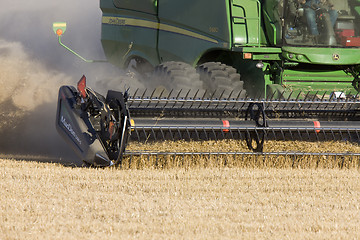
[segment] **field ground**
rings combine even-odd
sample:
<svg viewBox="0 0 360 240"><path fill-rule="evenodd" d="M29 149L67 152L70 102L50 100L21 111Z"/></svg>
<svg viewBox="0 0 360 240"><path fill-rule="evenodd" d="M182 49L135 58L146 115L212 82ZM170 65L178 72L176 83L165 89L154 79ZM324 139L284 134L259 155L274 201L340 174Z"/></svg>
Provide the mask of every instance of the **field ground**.
<svg viewBox="0 0 360 240"><path fill-rule="evenodd" d="M1 159L0 164L0 239L356 239L360 238L360 173L357 167L348 169L309 168L305 169L296 168L214 167L156 169L114 169L72 168L57 164Z"/></svg>

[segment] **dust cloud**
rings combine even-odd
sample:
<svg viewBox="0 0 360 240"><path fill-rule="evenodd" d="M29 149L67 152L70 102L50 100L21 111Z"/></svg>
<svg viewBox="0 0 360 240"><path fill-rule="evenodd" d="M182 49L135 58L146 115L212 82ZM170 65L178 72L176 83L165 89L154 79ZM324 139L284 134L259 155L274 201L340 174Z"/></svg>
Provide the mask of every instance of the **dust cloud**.
<svg viewBox="0 0 360 240"><path fill-rule="evenodd" d="M125 73L107 63L91 64L85 63L69 53L58 45L56 36L52 30L52 23L56 21L67 21L68 28L62 40L66 44L73 48L83 56L90 59L105 59L101 45L101 13L98 0L81 0L47 1L43 0L27 1L23 0L15 1L0 0L1 7L0 14L0 148L0 154L17 154L45 155L54 159L65 158L74 158L72 151L56 132L55 123L58 90L61 85L74 85L84 73L88 79L88 85L95 88L101 93L105 94L107 89L123 90L129 87L136 87L140 84L134 79L130 79L130 82L122 82Z"/></svg>
<svg viewBox="0 0 360 240"><path fill-rule="evenodd" d="M71 82L69 77L64 74L46 69L41 63L34 61L26 54L24 49L20 43L16 42L7 42L3 40L0 40L0 66L1 70L0 81L0 102L11 102L14 108L16 108L22 111L31 111L40 105L46 103L53 102L56 98L58 87L63 84L68 84Z"/></svg>
<svg viewBox="0 0 360 240"><path fill-rule="evenodd" d="M45 68L40 62L32 60L25 51L21 43L17 42L8 42L4 40L0 40L0 118L0 150L2 154L47 154L55 156L57 151L56 143L58 139L55 130L55 119L57 92L60 85L71 83L71 78L54 70L52 71Z"/></svg>

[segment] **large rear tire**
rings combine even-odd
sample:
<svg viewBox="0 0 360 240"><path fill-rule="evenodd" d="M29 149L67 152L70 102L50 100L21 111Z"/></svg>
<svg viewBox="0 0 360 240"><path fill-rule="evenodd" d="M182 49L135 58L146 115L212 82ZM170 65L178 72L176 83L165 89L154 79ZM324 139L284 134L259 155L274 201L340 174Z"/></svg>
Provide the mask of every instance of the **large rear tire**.
<svg viewBox="0 0 360 240"><path fill-rule="evenodd" d="M246 91L244 88L244 82L240 80L240 74L236 70L236 69L230 66L223 64L219 62L209 62L202 64L197 67L197 71L200 75L200 78L203 83L204 88L210 91L210 95L217 98L221 97L222 98L234 97L245 98L246 96Z"/></svg>
<svg viewBox="0 0 360 240"><path fill-rule="evenodd" d="M170 62L165 62L155 67L150 79L151 83L156 87L162 87L166 89L166 91L173 91L173 94L176 95L181 91L180 97L188 96L189 97L194 97L195 93L200 89L202 89L202 83L200 80L199 74L197 73L195 68L194 68L188 64L181 62L176 62L172 61Z"/></svg>

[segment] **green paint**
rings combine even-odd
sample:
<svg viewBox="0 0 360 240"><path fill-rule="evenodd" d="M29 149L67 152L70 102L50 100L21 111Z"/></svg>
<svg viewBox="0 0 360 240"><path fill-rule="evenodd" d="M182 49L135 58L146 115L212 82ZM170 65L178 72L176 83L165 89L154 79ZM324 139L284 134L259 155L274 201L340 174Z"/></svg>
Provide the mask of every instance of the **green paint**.
<svg viewBox="0 0 360 240"><path fill-rule="evenodd" d="M166 61L182 61L195 66L201 63L211 61L219 61L233 66L239 70L247 87L247 92L256 92L260 90L269 95L282 89L289 91L296 90L333 91L353 91L352 83L354 79L358 79L360 74L360 46L343 46L345 41L338 35L334 36L327 42L319 38L324 43L319 43L306 37L306 25L302 24L303 28L300 32L301 22L296 25L284 13L290 13L286 4L292 1L276 0L218 0L214 1L202 0L184 0L180 1L168 0L100 0L100 6L103 13L102 24L102 42L106 58L113 64L123 68L134 58L143 60L154 66ZM360 37L360 23L359 4L349 4L349 12L355 15L354 22L356 37ZM260 75L254 65L260 61L265 64ZM243 59L244 53L252 53L252 60ZM59 37L59 43L78 57L82 57L62 44Z"/></svg>

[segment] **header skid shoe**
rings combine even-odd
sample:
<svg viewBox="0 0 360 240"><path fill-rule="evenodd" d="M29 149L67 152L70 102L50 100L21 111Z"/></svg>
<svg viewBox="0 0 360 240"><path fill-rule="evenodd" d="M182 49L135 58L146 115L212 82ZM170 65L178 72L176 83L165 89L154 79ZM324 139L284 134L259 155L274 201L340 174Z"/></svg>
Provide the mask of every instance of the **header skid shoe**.
<svg viewBox="0 0 360 240"><path fill-rule="evenodd" d="M124 150L128 139L130 124L128 112L126 105L126 100L121 92L109 91L106 98L85 86L85 95L83 85L86 80L85 75L79 82L81 89L76 90L73 86L62 86L59 91L56 124L56 128L59 133L72 148L79 157L87 164L98 167L103 167L117 165L121 162Z"/></svg>

